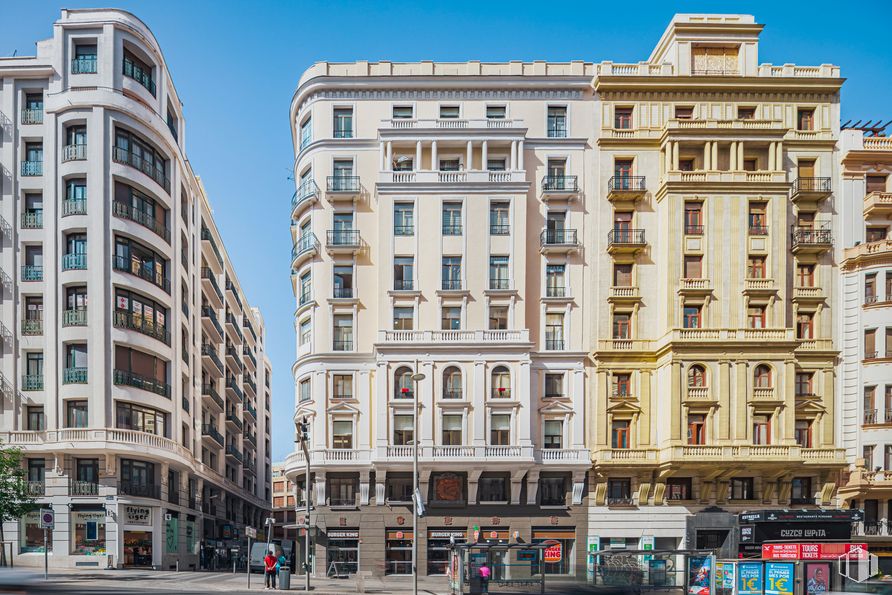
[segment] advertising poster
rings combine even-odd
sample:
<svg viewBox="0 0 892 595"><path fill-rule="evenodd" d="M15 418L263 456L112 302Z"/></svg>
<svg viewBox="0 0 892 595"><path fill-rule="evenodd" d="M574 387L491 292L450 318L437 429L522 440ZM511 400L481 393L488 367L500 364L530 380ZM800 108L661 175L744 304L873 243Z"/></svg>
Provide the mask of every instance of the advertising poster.
<svg viewBox="0 0 892 595"><path fill-rule="evenodd" d="M826 563L810 563L806 565L805 575L806 579L806 584L805 595L817 595L822 594L829 590L830 572L830 565Z"/></svg>
<svg viewBox="0 0 892 595"><path fill-rule="evenodd" d="M790 563L767 562L765 565L765 595L793 595L794 581L794 564Z"/></svg>
<svg viewBox="0 0 892 595"><path fill-rule="evenodd" d="M662 586L669 584L667 573L667 561L664 559L653 559L648 562L649 585Z"/></svg>
<svg viewBox="0 0 892 595"><path fill-rule="evenodd" d="M687 583L688 587L687 591L688 595L712 595L710 591L711 575L711 559L707 556L691 556L688 561L688 578Z"/></svg>
<svg viewBox="0 0 892 595"><path fill-rule="evenodd" d="M738 595L762 595L763 571L762 562L740 562L737 567L738 581Z"/></svg>

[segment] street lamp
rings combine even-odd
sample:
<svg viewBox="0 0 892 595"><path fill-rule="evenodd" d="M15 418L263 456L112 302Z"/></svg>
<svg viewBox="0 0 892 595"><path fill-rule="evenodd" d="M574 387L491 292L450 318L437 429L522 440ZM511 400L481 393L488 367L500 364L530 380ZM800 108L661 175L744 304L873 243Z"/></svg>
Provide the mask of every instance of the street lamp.
<svg viewBox="0 0 892 595"><path fill-rule="evenodd" d="M309 434L310 426L307 418L304 416L298 424L298 435L305 459L305 488L304 492L306 509L304 525L305 535L304 567L305 581L305 588L308 594L311 588L310 583L310 514L311 510L310 497L310 465Z"/></svg>
<svg viewBox="0 0 892 595"><path fill-rule="evenodd" d="M413 533L412 556L413 595L417 595L418 591L418 576L417 569L418 547L418 521L420 509L422 505L422 500L419 488L418 465L418 425L419 403L419 383L427 377L422 373L416 373L411 376L411 380L415 383L415 390L413 396L413 496L414 503L413 508Z"/></svg>

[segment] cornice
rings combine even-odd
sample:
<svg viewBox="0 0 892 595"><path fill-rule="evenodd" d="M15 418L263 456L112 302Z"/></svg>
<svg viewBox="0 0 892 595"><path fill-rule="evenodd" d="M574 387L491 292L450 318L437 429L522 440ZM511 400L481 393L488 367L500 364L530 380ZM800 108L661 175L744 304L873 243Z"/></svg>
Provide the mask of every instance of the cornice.
<svg viewBox="0 0 892 595"><path fill-rule="evenodd" d="M594 88L598 93L628 91L663 93L669 92L684 93L687 98L693 92L707 93L800 93L804 92L837 95L846 78L768 77L715 77L693 76L645 76L606 75L595 77Z"/></svg>

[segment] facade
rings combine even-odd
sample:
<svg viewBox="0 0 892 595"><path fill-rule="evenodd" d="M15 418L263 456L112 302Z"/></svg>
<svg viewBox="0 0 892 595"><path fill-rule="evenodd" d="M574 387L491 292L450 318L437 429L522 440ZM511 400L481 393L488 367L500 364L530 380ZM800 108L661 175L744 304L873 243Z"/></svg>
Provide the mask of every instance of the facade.
<svg viewBox="0 0 892 595"><path fill-rule="evenodd" d="M297 191L292 200L292 277L297 304L296 420L309 420L315 527L315 573L324 574L333 564L390 575L411 572L411 467L414 438L413 399L418 391L421 494L427 510L419 528L419 573L442 574L442 551L449 539L563 540L564 561L545 570L556 575L584 572L587 548L689 547L718 549L726 558L757 549L736 539L739 512L835 504L845 452L837 447L835 311L835 198L839 189L839 67L758 64L759 24L749 15L676 15L648 59L639 63L317 63L303 74L291 105ZM286 460L285 473L304 494L304 455L298 451Z"/></svg>
<svg viewBox="0 0 892 595"><path fill-rule="evenodd" d="M40 507L56 511L50 542L52 566L195 568L215 564L240 542L245 524L260 527L270 508L270 365L264 349L264 323L259 311L249 306L213 220L208 200L186 157L183 109L158 45L149 29L133 15L120 10L64 10L49 39L38 43L36 57L0 58L0 108L7 123L0 144L0 164L6 174L0 182L3 353L0 441L24 449L30 489ZM16 565L43 564L43 536L35 513L5 526L6 536L15 538Z"/></svg>
<svg viewBox="0 0 892 595"><path fill-rule="evenodd" d="M294 526L297 522L296 501L296 487L284 474L284 463L273 463L272 468L272 510L275 523L272 534L273 540L287 540L296 541L298 537L298 529Z"/></svg>
<svg viewBox="0 0 892 595"><path fill-rule="evenodd" d="M594 464L590 487L589 534L602 547L638 547L643 538L659 547L715 548L727 558L758 548L737 543L737 512L754 509L833 505L844 452L835 447L835 398L834 293L838 269L833 254L835 237L834 206L838 188L839 89L842 83L838 67L759 64L758 54L760 26L750 15L676 15L646 61L635 64L600 63L594 75L597 191L585 201L594 217L595 241L587 251L593 284L588 304L597 341L592 350L591 415L587 428Z"/></svg>
<svg viewBox="0 0 892 595"><path fill-rule="evenodd" d="M892 221L892 140L887 137L867 136L860 130L843 130L841 138L841 169L840 242L836 256L840 263L839 306L844 313L836 324L841 348L841 370L839 376L839 390L843 415L840 420L842 442L852 466L848 481L839 491L843 504L864 510L864 522L858 527L861 538L869 543L870 550L888 554L892 549L892 414L892 242L889 234Z"/></svg>
<svg viewBox="0 0 892 595"><path fill-rule="evenodd" d="M292 201L293 279L297 305L296 419L309 419L317 537L313 553L317 575L335 568L396 575L412 573L412 510L413 402L417 394L421 494L427 508L419 527L419 573L445 575L449 541L479 538L496 541L560 539L564 545L563 561L548 570L567 575L584 566L589 451L583 446L589 314L582 306L587 279L583 246L591 241L584 201L595 189L591 173L592 65L583 63L360 63L314 65L302 76L291 108L297 189ZM302 451L287 458L284 474L299 486L306 485Z"/></svg>

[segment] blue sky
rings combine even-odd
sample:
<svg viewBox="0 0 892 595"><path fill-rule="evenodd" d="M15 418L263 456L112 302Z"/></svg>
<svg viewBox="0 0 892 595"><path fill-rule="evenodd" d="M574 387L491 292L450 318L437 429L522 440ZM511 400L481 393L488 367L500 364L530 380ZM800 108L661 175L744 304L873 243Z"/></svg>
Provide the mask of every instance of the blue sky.
<svg viewBox="0 0 892 595"><path fill-rule="evenodd" d="M839 64L848 80L843 89L843 118L892 118L892 50L887 42L892 6L888 1L842 2L661 2L645 0L636 3L488 1L417 2L413 3L344 1L262 2L155 0L143 2L104 0L98 3L0 0L0 56L35 54L35 41L51 36L51 26L63 7L117 6L131 11L147 23L162 46L185 110L188 156L209 192L216 219L250 302L264 311L273 366L273 458L281 460L293 447L291 364L294 357L293 300L289 277L290 256L289 209L294 186L289 177L293 157L288 120L289 103L301 72L314 62L387 59L396 61L428 59L445 61L531 59L633 62L646 59L674 12L741 12L753 14L766 26L761 38L760 63Z"/></svg>

